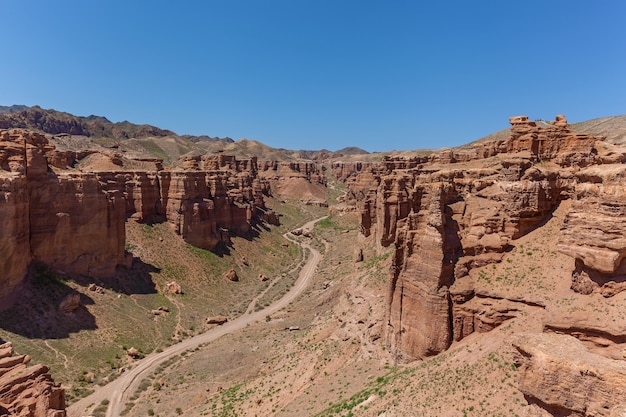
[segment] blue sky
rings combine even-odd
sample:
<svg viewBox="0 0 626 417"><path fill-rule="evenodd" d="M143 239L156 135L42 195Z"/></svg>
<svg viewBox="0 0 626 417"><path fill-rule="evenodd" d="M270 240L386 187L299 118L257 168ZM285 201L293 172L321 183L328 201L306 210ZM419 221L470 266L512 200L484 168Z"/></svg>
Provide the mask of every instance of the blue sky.
<svg viewBox="0 0 626 417"><path fill-rule="evenodd" d="M23 104L55 109L81 115L99 114L112 120L151 124L185 134L255 139L274 147L335 150L347 146L358 146L371 151L458 146L508 126L508 116L524 114L533 119L550 119L563 112L570 122L626 113L626 3L622 0L589 1L569 0L505 1L301 0L158 1L0 0L1 32L0 105Z"/></svg>

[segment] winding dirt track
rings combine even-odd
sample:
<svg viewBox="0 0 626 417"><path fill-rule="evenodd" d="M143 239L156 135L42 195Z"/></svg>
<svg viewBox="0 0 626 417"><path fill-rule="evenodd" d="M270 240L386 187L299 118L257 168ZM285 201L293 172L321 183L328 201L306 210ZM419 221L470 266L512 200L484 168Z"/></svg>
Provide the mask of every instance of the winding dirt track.
<svg viewBox="0 0 626 417"><path fill-rule="evenodd" d="M184 351L195 348L201 345L215 340L222 336L239 330L254 322L264 319L266 315L274 313L287 306L304 291L318 264L321 259L320 253L305 242L299 245L304 249L308 249L310 254L306 263L300 271L298 278L291 289L280 299L262 310L241 316L220 326L171 346L158 353L151 354L136 363L135 367L125 373L115 380L86 397L68 407L67 412L69 417L78 417L86 415L88 409L99 404L106 398L110 401L106 417L118 417L131 396L140 382L157 368L159 364L171 357L179 354ZM302 226L302 230L311 230L315 223L325 218L323 217L309 222ZM285 234L285 238L297 244L297 242Z"/></svg>

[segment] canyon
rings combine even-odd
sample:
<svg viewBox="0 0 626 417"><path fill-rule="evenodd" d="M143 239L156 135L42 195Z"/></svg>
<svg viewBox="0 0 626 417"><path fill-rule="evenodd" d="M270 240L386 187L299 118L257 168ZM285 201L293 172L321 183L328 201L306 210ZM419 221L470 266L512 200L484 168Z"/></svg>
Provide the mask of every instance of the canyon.
<svg viewBox="0 0 626 417"><path fill-rule="evenodd" d="M479 282L487 266L501 262L504 255L517 245L516 241L546 222L565 200L570 204L559 234L557 250L575 260L571 275L571 290L581 294L599 293L609 299L625 289L623 227L626 214L622 181L626 154L598 137L571 132L564 116L560 115L552 122L539 126L524 116L510 118L511 132L507 140L479 142L471 150L443 151L420 159L386 158L382 163L351 167L335 166L335 177L350 181L347 198L357 204L363 235L372 235L380 247L394 246L386 299L386 344L397 361L406 362L438 355L474 332L488 332L520 314L520 304L546 309L546 304L527 295L485 286ZM540 404L540 408L556 415L606 415L596 409L599 405L572 406L566 388L549 398L545 398L554 380L568 380L567 370L554 365L527 364L527 358L541 357L553 351L548 342L537 345L536 338L517 343L520 365L533 369L521 378L521 390ZM610 345L601 343L602 327L587 323L568 333L586 341L596 338L596 347ZM611 393L596 401L607 409L619 405L609 396L618 391L624 374L621 363L616 363L614 372L621 376L608 387L597 390ZM591 386L581 396L586 404L596 402ZM576 356L569 352L563 363ZM545 321L569 321L551 317ZM546 322L545 331L555 330ZM593 374L602 381L605 376ZM572 381L573 386L582 382Z"/></svg>
<svg viewBox="0 0 626 417"><path fill-rule="evenodd" d="M129 267L133 260L125 251L125 224L127 217L142 223L167 222L182 239L194 246L211 250L229 242L230 234L247 235L256 222L265 221L276 224L278 217L264 206L264 197L274 189L280 196L282 188L301 187L311 183L324 184L324 179L313 163L266 162L260 168L256 159L242 160L222 154L181 158L182 169L163 170L162 161L155 158L125 161L121 154L113 153L58 151L42 134L33 131L15 129L0 131L1 215L8 220L0 235L0 246L7 255L0 266L2 277L0 299L6 299L23 280L32 261L68 273L100 277L113 274L118 267ZM138 163L153 170L124 170L124 162L132 166ZM72 167L90 159L90 168ZM309 191L302 198L320 197Z"/></svg>
<svg viewBox="0 0 626 417"><path fill-rule="evenodd" d="M206 256L216 254L231 265L216 273L224 287L239 280L224 279L226 271L265 283L274 266L261 273L250 266L274 255L275 248L266 245L258 257L238 251L239 244L256 245L267 232L298 216L330 213L329 220L297 238L315 240L330 264L320 266L327 279L313 284L315 298L289 308L312 312L305 336L284 349L308 356L307 343L333 343L345 362L373 360L416 373L416 363L436 364L439 357L453 365L473 346L485 351L479 358L502 357L517 375L513 386L530 415L614 416L625 406L620 395L625 380L626 320L620 310L626 289L626 196L623 185L626 151L618 141L573 129L562 114L552 122L532 121L526 116L511 116L505 138L487 138L462 147L404 156L385 154L376 162L362 156L318 154L315 159L262 160L255 156L243 158L221 152L171 154L166 159L126 149L122 142L133 139L119 132L112 146L64 146L92 133L83 124L48 122L53 132L11 128L0 130L0 214L4 220L0 235L0 297L4 310L20 302L21 293L41 268L100 290L110 303L124 293L102 284L146 268L152 256L147 248L166 239L170 246L178 239ZM10 360L46 382L41 403L50 404L47 410L24 415L64 415L63 391L50 381L47 368L26 366L25 355ZM404 392L397 387L392 394L365 395L362 415L406 415L391 398ZM212 291L178 275L184 285L160 301L184 311L186 288L193 288L201 299ZM329 371L338 372L345 364L327 368L311 357L311 364L295 366L310 377L301 387L314 387ZM59 307L65 315L87 308L84 292ZM172 131L132 128L135 135L172 136ZM168 315L170 307L151 306L155 322ZM0 407L26 407L22 398L6 402L0 392ZM258 370L252 391L263 388L265 371ZM275 243L287 261L289 243ZM167 294L165 283L157 280L155 294ZM153 269L175 276L171 264ZM257 402L255 406L271 414L271 405ZM21 123L33 117L10 116ZM285 327L295 333L300 330L300 324ZM426 415L456 415L432 410Z"/></svg>

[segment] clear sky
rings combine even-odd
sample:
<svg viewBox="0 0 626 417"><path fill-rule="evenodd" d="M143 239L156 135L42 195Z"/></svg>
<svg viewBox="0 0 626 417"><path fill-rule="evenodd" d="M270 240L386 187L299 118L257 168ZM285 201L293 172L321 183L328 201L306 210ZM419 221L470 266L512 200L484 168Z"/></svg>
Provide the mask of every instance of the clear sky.
<svg viewBox="0 0 626 417"><path fill-rule="evenodd" d="M95 114L117 121L151 124L183 134L255 139L274 147L335 150L347 146L358 146L370 151L458 146L508 126L508 116L524 114L533 119L550 119L563 112L570 122L626 113L626 0L437 1L399 0L229 0L218 1L102 0L0 0L0 105L25 104L60 110L83 116Z"/></svg>

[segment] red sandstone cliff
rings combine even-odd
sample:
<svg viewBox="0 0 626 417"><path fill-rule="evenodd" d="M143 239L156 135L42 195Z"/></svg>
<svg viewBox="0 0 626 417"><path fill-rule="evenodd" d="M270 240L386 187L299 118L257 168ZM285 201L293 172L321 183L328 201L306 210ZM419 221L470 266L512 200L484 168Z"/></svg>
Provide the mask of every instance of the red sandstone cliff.
<svg viewBox="0 0 626 417"><path fill-rule="evenodd" d="M447 349L453 340L459 340L476 331L488 331L510 317L511 306L504 299L495 303L483 295L477 297L469 273L471 269L500 261L510 244L540 224L563 199L575 199L573 209L568 218L559 250L580 260L573 275L587 291L621 292L624 279L622 261L626 252L621 235L610 228L623 217L621 188L612 186L620 177L621 168L601 168L602 175L595 173L596 164L611 162L597 151L596 142L602 138L571 133L563 116L550 124L539 126L524 116L510 118L511 134L508 140L479 143L470 151L448 150L417 158L385 158L380 164L363 167L350 184L347 199L356 200L361 216L361 229L364 235L371 235L380 246L396 245L389 281L387 299L387 345L398 360L405 361L437 354ZM342 170L334 166L333 171L342 177L356 170L352 166ZM613 162L623 159L623 155L611 155Z"/></svg>
<svg viewBox="0 0 626 417"><path fill-rule="evenodd" d="M185 169L163 170L158 160L139 160L125 161L122 154L60 151L49 144L45 136L31 131L14 129L0 131L0 213L4 219L0 234L0 248L5 255L0 260L0 299L6 297L22 282L29 264L35 260L58 270L97 277L113 274L117 266L129 263L125 251L125 222L128 217L141 222L168 222L183 239L198 247L213 249L222 242L229 242L229 233L242 234L249 232L255 218L261 215L276 222L265 210L264 195L270 194L270 179L260 176L256 158L242 161L226 155L207 155L195 158L183 158ZM313 165L288 167L306 180L324 183ZM125 169L125 163L134 169Z"/></svg>
<svg viewBox="0 0 626 417"><path fill-rule="evenodd" d="M319 167L316 163L303 161L295 162L262 161L259 165L259 176L268 182L273 192L276 196L292 198L310 204L323 206L327 206L325 186L326 188L326 178L324 174L324 166Z"/></svg>
<svg viewBox="0 0 626 417"><path fill-rule="evenodd" d="M77 273L100 276L112 273L117 265L124 261L124 237L125 203L122 195L116 190L108 190L94 174L55 171L48 163L47 156L54 153L44 136L35 132L12 130L0 132L0 213L4 213L2 230L0 234L0 245L9 255L0 259L0 271L3 271L0 298L8 295L21 281L25 274L27 265L33 260L41 261L55 268Z"/></svg>

